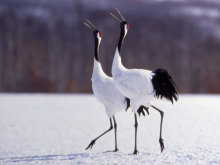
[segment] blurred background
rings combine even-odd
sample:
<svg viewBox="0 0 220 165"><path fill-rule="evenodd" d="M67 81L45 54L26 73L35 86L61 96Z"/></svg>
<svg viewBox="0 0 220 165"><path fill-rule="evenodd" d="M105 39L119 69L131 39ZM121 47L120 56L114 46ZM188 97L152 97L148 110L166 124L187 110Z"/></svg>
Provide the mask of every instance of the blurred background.
<svg viewBox="0 0 220 165"><path fill-rule="evenodd" d="M120 9L130 26L128 34L122 47L122 62L128 68L141 68L153 70L157 68L164 68L168 70L176 83L179 93L220 93L220 1L208 0L181 0L177 1L159 0L125 0L123 1L113 0L8 0L0 0L0 92L45 92L68 93L91 93L91 78L93 66L93 52L94 46L92 33L82 24L86 19L90 19L103 34L100 50L100 58L104 71L111 76L111 67L115 49L116 48L120 32L119 23L112 18L108 13L116 7Z"/></svg>

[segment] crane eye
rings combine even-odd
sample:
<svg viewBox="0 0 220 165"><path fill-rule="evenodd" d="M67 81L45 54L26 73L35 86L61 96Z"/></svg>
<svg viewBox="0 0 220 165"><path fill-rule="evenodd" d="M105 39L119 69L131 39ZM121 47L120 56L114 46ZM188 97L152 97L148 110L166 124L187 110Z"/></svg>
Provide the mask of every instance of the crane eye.
<svg viewBox="0 0 220 165"><path fill-rule="evenodd" d="M102 37L102 32L99 32L100 37Z"/></svg>

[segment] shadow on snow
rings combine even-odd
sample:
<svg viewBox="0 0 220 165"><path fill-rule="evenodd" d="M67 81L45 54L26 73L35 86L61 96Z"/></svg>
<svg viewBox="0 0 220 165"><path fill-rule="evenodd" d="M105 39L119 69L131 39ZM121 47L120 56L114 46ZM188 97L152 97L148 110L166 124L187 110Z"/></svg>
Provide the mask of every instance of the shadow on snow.
<svg viewBox="0 0 220 165"><path fill-rule="evenodd" d="M51 155L47 155L37 156L39 155L31 156L17 157L1 158L0 157L0 161L9 162L23 162L40 161L56 161L69 160L73 160L79 158L87 158L93 156L97 156L95 153L94 155L90 153L91 154L87 153L77 153L75 154L69 154L65 155L63 154L59 155L57 154Z"/></svg>

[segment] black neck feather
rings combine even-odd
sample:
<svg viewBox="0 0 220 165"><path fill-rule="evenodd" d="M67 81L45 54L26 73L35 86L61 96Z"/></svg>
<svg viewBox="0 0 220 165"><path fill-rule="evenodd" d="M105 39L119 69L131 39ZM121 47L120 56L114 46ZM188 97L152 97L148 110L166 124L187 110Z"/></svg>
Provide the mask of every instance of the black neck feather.
<svg viewBox="0 0 220 165"><path fill-rule="evenodd" d="M99 44L98 39L95 35L94 39L95 37L95 44L94 55L96 60L99 61Z"/></svg>
<svg viewBox="0 0 220 165"><path fill-rule="evenodd" d="M124 25L122 26L121 24L121 30L120 37L118 43L118 49L119 53L121 50L121 46L123 42L125 33L124 29Z"/></svg>

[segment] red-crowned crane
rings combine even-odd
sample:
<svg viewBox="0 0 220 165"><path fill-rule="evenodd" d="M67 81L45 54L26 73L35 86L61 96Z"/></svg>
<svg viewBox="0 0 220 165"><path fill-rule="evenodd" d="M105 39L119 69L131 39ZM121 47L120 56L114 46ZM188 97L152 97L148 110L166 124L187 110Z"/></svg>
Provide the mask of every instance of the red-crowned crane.
<svg viewBox="0 0 220 165"><path fill-rule="evenodd" d="M87 27L93 31L94 40L95 44L94 55L94 64L92 76L91 81L92 79L92 86L93 92L98 101L104 105L106 113L110 121L110 128L99 136L91 141L91 142L86 149L92 148L96 141L98 139L108 132L114 128L115 132L115 149L112 151L116 152L118 151L117 142L117 124L115 118L115 113L120 111L127 110L129 107L130 103L129 99L125 97L118 91L113 82L113 78L106 75L103 70L99 60L99 46L101 41L102 33L90 22L92 21L86 20L88 21L83 23L87 26ZM112 121L113 120L114 125L113 127Z"/></svg>
<svg viewBox="0 0 220 165"><path fill-rule="evenodd" d="M134 113L135 123L135 146L133 154L138 154L137 147L137 130L138 124L136 112L143 113L145 109L148 113L149 106L153 108L159 112L161 116L160 129L159 144L160 142L161 152L162 152L164 148L164 143L162 137L162 128L163 118L164 112L159 109L151 104L151 101L155 98L165 98L172 102L178 100L178 95L175 86L175 84L168 72L164 69L157 69L153 71L141 69L128 69L124 67L121 61L120 51L124 39L129 29L129 25L124 18L118 9L116 9L121 19L120 19L112 13L110 13L114 18L120 22L120 30L121 30L119 39L117 47L115 53L112 66L112 70L113 80L115 85L120 92L126 97L130 98L130 107Z"/></svg>

